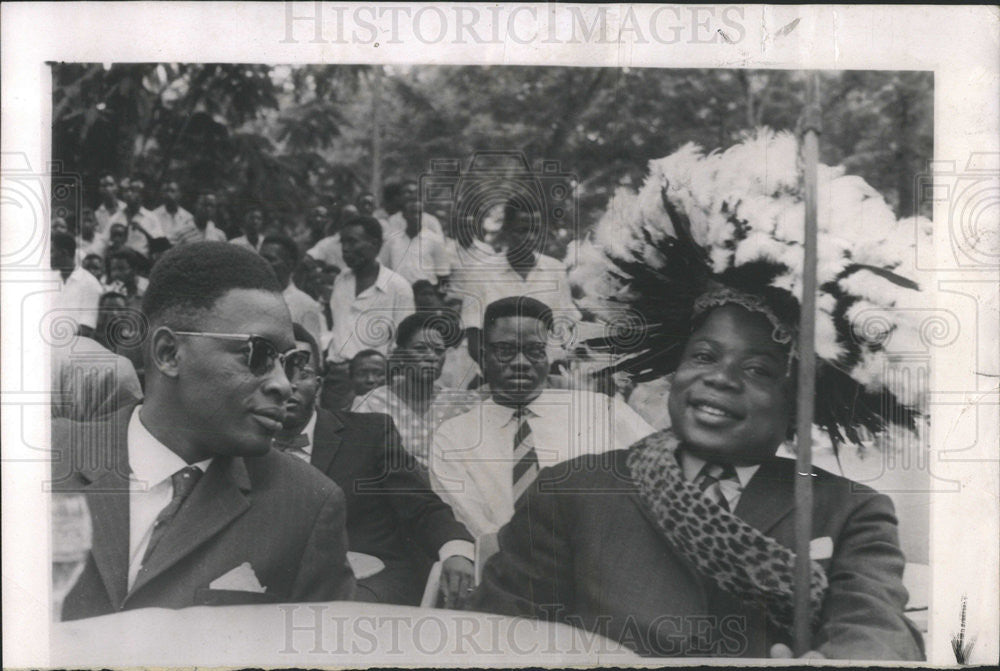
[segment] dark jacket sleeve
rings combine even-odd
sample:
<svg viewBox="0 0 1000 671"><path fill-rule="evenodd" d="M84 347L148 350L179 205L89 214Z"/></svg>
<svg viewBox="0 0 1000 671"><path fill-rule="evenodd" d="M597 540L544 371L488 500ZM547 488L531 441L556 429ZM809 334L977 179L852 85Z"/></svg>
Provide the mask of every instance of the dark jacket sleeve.
<svg viewBox="0 0 1000 671"><path fill-rule="evenodd" d="M829 589L824 603L820 627L814 638L814 648L830 658L844 658L880 660L924 660L923 638L903 613L908 597L902 582L905 561L899 545L896 519L892 502L887 496L870 492L852 511L834 544L835 550L828 571Z"/></svg>
<svg viewBox="0 0 1000 671"><path fill-rule="evenodd" d="M292 589L290 601L316 602L323 601L350 600L354 597L355 579L347 559L348 541L345 525L346 519L346 507L344 494L339 487L335 486L320 508L312 527Z"/></svg>
<svg viewBox="0 0 1000 671"><path fill-rule="evenodd" d="M499 550L486 564L481 582L470 602L469 609L507 615L532 617L557 621L561 612L572 611L574 603L574 567L570 535L572 531L572 495L551 491L547 483L565 480L565 464L541 470L534 485L529 489L527 502L498 533Z"/></svg>
<svg viewBox="0 0 1000 671"><path fill-rule="evenodd" d="M402 447L400 436L391 419L387 417L388 427L386 431L386 446L383 455L385 462L377 471L386 474L381 483L381 491L391 497L391 504L405 531L421 548L429 556L436 559L440 548L447 542L453 540L464 540L472 542L473 538L464 525L457 521L451 508L432 490L426 470Z"/></svg>

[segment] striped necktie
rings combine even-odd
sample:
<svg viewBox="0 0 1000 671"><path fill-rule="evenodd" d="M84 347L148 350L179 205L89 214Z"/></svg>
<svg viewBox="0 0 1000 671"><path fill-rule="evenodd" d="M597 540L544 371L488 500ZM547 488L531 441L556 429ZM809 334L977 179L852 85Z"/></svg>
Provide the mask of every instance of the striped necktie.
<svg viewBox="0 0 1000 671"><path fill-rule="evenodd" d="M709 462L703 467L694 481L704 495L726 510L730 511L730 506L721 486L721 481L730 480L739 483L735 469L731 464L722 464Z"/></svg>
<svg viewBox="0 0 1000 671"><path fill-rule="evenodd" d="M532 432L527 419L534 414L522 405L514 413L513 418L517 424L513 445L513 454L514 464L512 477L514 509L518 510L527 501L526 493L535 480L540 469L537 454L534 447Z"/></svg>

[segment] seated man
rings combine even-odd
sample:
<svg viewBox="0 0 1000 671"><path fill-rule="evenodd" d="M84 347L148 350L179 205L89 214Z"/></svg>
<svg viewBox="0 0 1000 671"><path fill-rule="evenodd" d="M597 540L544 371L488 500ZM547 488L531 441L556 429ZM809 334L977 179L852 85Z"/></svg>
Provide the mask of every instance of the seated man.
<svg viewBox="0 0 1000 671"><path fill-rule="evenodd" d="M341 487L347 496L347 526L351 551L373 556L385 565L378 573L358 579L356 600L419 606L431 563L439 558L442 562L441 590L445 607L461 607L473 584L473 548L470 535L440 498L431 491L425 473L401 447L399 435L388 416L374 413L329 412L318 407L317 400L322 378L318 369L309 365L293 382L293 393L287 402L284 426L275 438L275 446L309 462ZM319 347L305 328L294 325L296 346L319 362Z"/></svg>
<svg viewBox="0 0 1000 671"><path fill-rule="evenodd" d="M476 537L497 532L524 502L523 496L540 469L586 454L624 448L652 432L651 428L621 400L579 389L546 389L549 367L547 347L553 323L552 312L546 305L530 297L518 296L499 300L487 306L483 329L484 342L481 354L490 395L463 414L443 422L436 430L429 468L433 487L455 511L456 515Z"/></svg>
<svg viewBox="0 0 1000 671"><path fill-rule="evenodd" d="M554 619L601 633L645 655L790 657L793 603L795 460L774 457L789 430L795 407L791 330L798 319L779 307L720 291L708 294L678 363L667 403L673 428L652 435L623 450L587 456L542 472L526 496L527 501L499 535L500 552L489 561L472 607L486 611ZM919 634L902 613L908 596L901 580L904 565L891 501L884 495L821 469L814 469L813 530L810 595L812 649L803 656L858 659L915 660L924 658Z"/></svg>
<svg viewBox="0 0 1000 671"><path fill-rule="evenodd" d="M270 449L299 370L306 365L306 355L295 352L292 324L274 273L259 255L227 243L203 242L183 246L166 254L153 271L142 307L150 331L145 343L146 397L141 405L129 405L104 421L87 424L53 421L53 489L84 493L93 519L93 546L82 574L64 601L62 619L91 617L134 608L339 600L353 597L354 578L347 560L346 505L341 489L297 459Z"/></svg>

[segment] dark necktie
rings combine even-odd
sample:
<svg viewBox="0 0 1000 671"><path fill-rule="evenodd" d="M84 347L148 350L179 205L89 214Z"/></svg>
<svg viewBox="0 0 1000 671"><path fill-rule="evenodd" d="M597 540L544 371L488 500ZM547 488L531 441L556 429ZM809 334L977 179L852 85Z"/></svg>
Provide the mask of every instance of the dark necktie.
<svg viewBox="0 0 1000 671"><path fill-rule="evenodd" d="M273 440L273 444L276 449L283 451L303 450L304 448L309 446L310 442L308 435L303 433L288 439L276 437Z"/></svg>
<svg viewBox="0 0 1000 671"><path fill-rule="evenodd" d="M514 419L517 423L513 444L514 465L512 482L513 486L513 498L515 511L523 506L527 499L526 493L535 480L540 469L536 451L535 451L531 429L527 419L532 412L523 406L514 412Z"/></svg>
<svg viewBox="0 0 1000 671"><path fill-rule="evenodd" d="M171 501L159 514L154 522L152 534L142 561L143 566L147 563L157 545L161 539L169 523L174 517L183 503L195 486L202 475L202 470L195 466L187 466L171 476L173 488L173 496Z"/></svg>
<svg viewBox="0 0 1000 671"><path fill-rule="evenodd" d="M730 507L721 487L721 481L728 480L739 482L734 467L730 464L723 464L708 462L701 470L695 480L703 494L714 501L728 512Z"/></svg>

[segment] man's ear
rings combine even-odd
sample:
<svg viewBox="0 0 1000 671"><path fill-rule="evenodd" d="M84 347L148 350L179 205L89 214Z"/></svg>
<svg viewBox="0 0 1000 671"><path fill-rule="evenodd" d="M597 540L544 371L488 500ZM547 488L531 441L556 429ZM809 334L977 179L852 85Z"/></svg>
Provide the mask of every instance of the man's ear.
<svg viewBox="0 0 1000 671"><path fill-rule="evenodd" d="M179 372L178 361L178 338L167 326L161 326L154 331L151 338L150 363L163 375L167 377L176 378Z"/></svg>

